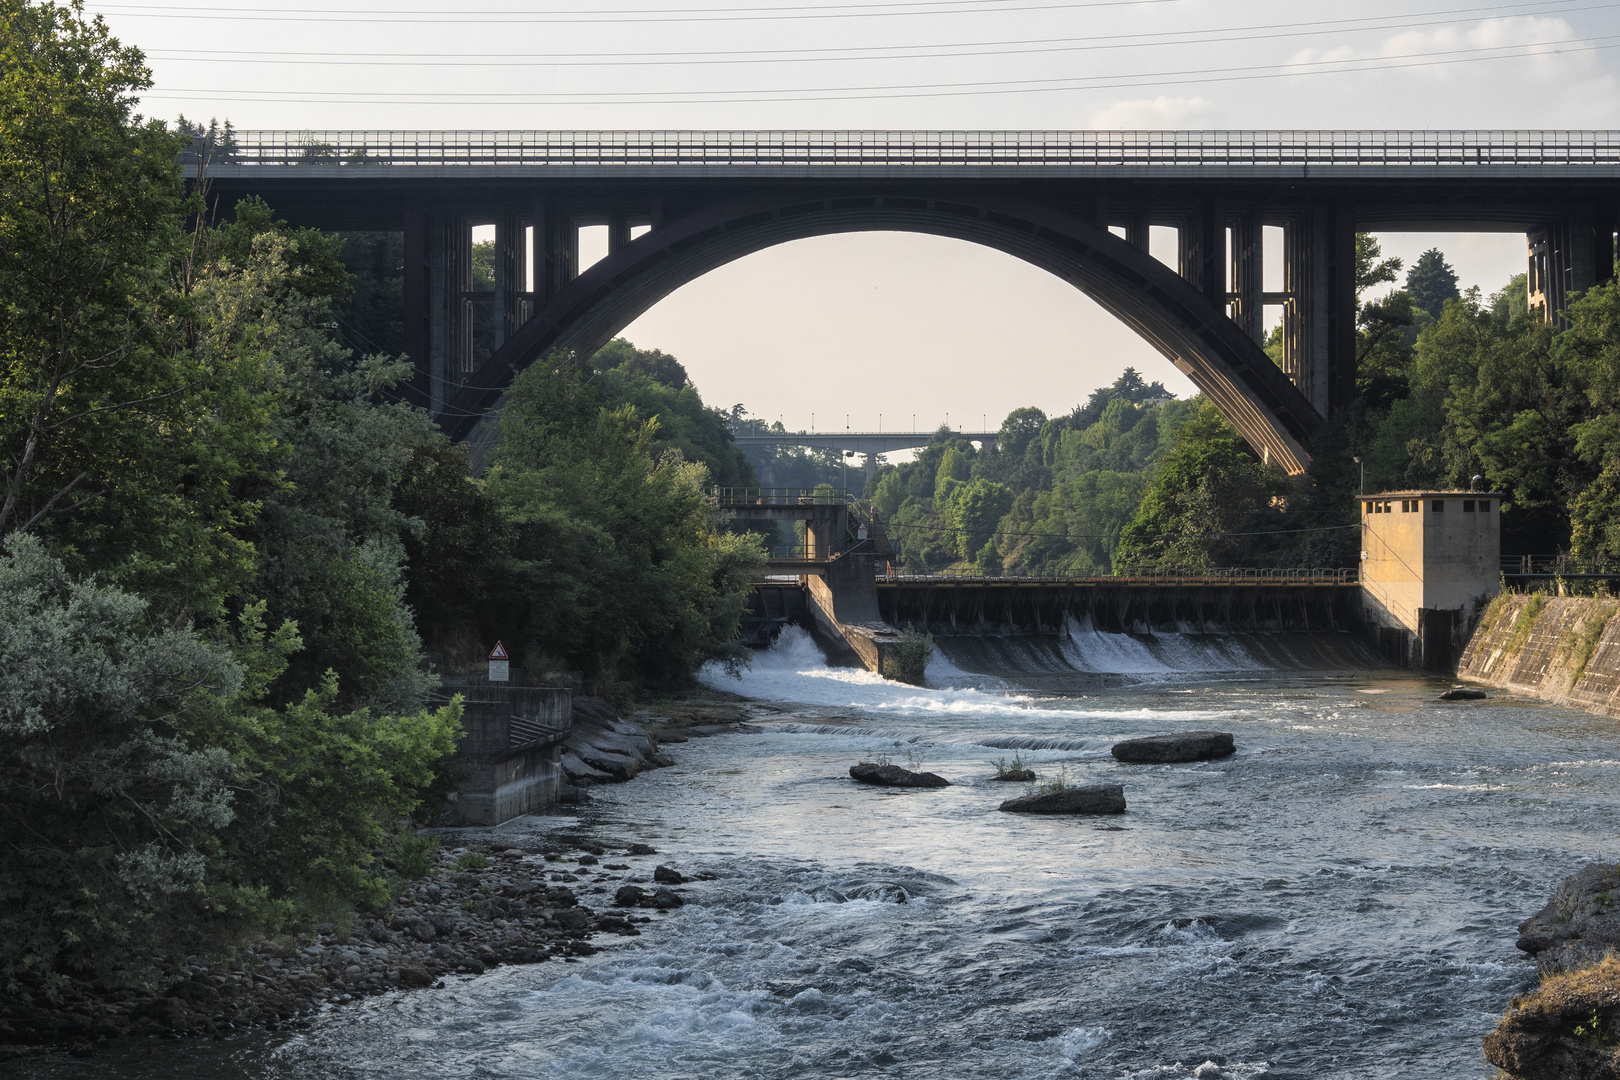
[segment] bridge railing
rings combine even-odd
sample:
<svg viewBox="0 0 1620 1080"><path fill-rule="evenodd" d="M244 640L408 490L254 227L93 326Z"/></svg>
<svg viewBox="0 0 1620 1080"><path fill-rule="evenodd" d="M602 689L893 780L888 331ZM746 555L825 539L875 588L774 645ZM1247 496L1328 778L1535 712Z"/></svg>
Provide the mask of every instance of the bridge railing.
<svg viewBox="0 0 1620 1080"><path fill-rule="evenodd" d="M463 131L252 130L235 132L229 144L198 138L182 157L184 164L285 165L831 166L850 165L1027 166L1323 165L1360 166L1620 165L1620 131L1548 130L1368 130L1056 131L862 131L840 130L710 131L541 131L509 130Z"/></svg>
<svg viewBox="0 0 1620 1080"><path fill-rule="evenodd" d="M1123 570L1114 574L1087 576L1022 575L970 570L949 570L925 574L885 573L877 575L880 583L900 584L961 581L987 583L1030 584L1069 584L1079 582L1126 584L1131 582L1221 584L1322 584L1349 585L1358 583L1358 570L1353 568L1197 568L1143 571Z"/></svg>
<svg viewBox="0 0 1620 1080"><path fill-rule="evenodd" d="M711 507L720 508L812 506L819 505L847 505L853 501L853 496L848 491L818 492L814 489L765 487L753 488L714 487L711 492L710 501Z"/></svg>

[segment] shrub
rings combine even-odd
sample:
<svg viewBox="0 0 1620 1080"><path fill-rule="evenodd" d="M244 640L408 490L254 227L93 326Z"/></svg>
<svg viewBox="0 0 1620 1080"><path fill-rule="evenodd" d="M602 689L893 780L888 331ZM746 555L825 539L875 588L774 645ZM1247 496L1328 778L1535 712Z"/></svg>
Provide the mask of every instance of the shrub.
<svg viewBox="0 0 1620 1080"><path fill-rule="evenodd" d="M899 643L883 659L882 674L885 678L914 685L923 685L928 665L934 653L934 640L927 631L918 631L914 626L901 631Z"/></svg>

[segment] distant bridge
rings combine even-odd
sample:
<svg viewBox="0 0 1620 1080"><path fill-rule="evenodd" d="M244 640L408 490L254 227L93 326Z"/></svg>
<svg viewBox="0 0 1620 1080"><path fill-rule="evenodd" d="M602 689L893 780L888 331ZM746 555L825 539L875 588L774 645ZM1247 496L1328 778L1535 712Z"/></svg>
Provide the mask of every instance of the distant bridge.
<svg viewBox="0 0 1620 1080"><path fill-rule="evenodd" d="M741 257L788 241L843 232L908 231L982 243L1064 278L1119 318L1188 376L1262 455L1296 474L1306 467L1311 436L1356 397L1355 236L1358 230L1519 232L1527 237L1530 303L1548 319L1557 318L1569 295L1612 278L1620 191L1620 131L1474 131L664 131L575 132L246 131L225 147L198 140L184 159L224 207L256 194L293 222L329 228L404 231L404 349L418 366L412 392L454 438L471 440L476 456L495 434L487 416L517 372L557 349L588 357L649 308L693 279ZM473 290L470 229L490 223L495 231L494 290ZM1264 289L1262 229L1283 231L1281 290ZM494 354L474 363L475 307L487 304L495 310ZM586 226L607 226L608 257L582 270L578 232ZM1178 253L1172 268L1148 253L1150 227L1174 228ZM1282 311L1282 364L1264 352L1268 305ZM978 316L993 324L1009 313L985 309Z"/></svg>
<svg viewBox="0 0 1620 1080"><path fill-rule="evenodd" d="M931 445L938 438L952 438L993 445L1000 432L961 432L945 430L941 431L900 433L888 432L739 432L734 435L736 445L743 448L758 447L795 446L835 450L862 455L864 472L868 481L875 473L877 455Z"/></svg>

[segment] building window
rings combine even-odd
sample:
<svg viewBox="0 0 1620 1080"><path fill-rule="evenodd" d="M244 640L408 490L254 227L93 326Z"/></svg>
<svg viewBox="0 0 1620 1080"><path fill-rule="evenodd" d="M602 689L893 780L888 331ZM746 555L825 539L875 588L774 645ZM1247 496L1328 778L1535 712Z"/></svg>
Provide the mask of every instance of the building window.
<svg viewBox="0 0 1620 1080"><path fill-rule="evenodd" d="M1445 500L1432 500L1432 511L1437 513L1439 512L1443 512L1445 508Z"/></svg>
<svg viewBox="0 0 1620 1080"><path fill-rule="evenodd" d="M1471 513L1475 511L1475 500L1463 500L1462 505L1462 511L1465 513Z"/></svg>
<svg viewBox="0 0 1620 1080"><path fill-rule="evenodd" d="M1385 513L1393 513L1393 501L1386 500L1383 505Z"/></svg>
<svg viewBox="0 0 1620 1080"><path fill-rule="evenodd" d="M1374 512L1373 506L1372 502L1369 501L1365 503L1365 512L1370 515Z"/></svg>
<svg viewBox="0 0 1620 1080"><path fill-rule="evenodd" d="M1491 504L1490 500L1481 500L1478 505L1480 513L1489 513L1491 509Z"/></svg>

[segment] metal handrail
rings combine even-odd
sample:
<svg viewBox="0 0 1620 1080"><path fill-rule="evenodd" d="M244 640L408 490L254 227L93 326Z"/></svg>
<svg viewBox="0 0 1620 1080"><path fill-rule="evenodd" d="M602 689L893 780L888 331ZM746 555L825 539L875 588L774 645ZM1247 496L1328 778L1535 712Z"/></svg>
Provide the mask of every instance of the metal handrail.
<svg viewBox="0 0 1620 1080"><path fill-rule="evenodd" d="M1454 167L1620 165L1620 131L1606 130L1364 130L1058 131L858 131L850 130L700 131L540 131L508 130L460 131L252 130L235 132L229 144L197 137L182 159L186 164L293 165L841 166L900 165L979 166L1305 166Z"/></svg>
<svg viewBox="0 0 1620 1080"><path fill-rule="evenodd" d="M711 489L710 504L718 507L753 506L847 505L854 501L849 491L818 492L814 489L761 487L751 488L717 487Z"/></svg>
<svg viewBox="0 0 1620 1080"><path fill-rule="evenodd" d="M1359 568L1213 568L1205 569L1130 571L1091 576L1024 575L966 569L945 570L926 574L889 573L877 575L877 581L884 583L920 583L938 581L968 581L1067 584L1082 582L1105 584L1127 584L1132 582L1261 583L1356 584L1359 580Z"/></svg>

